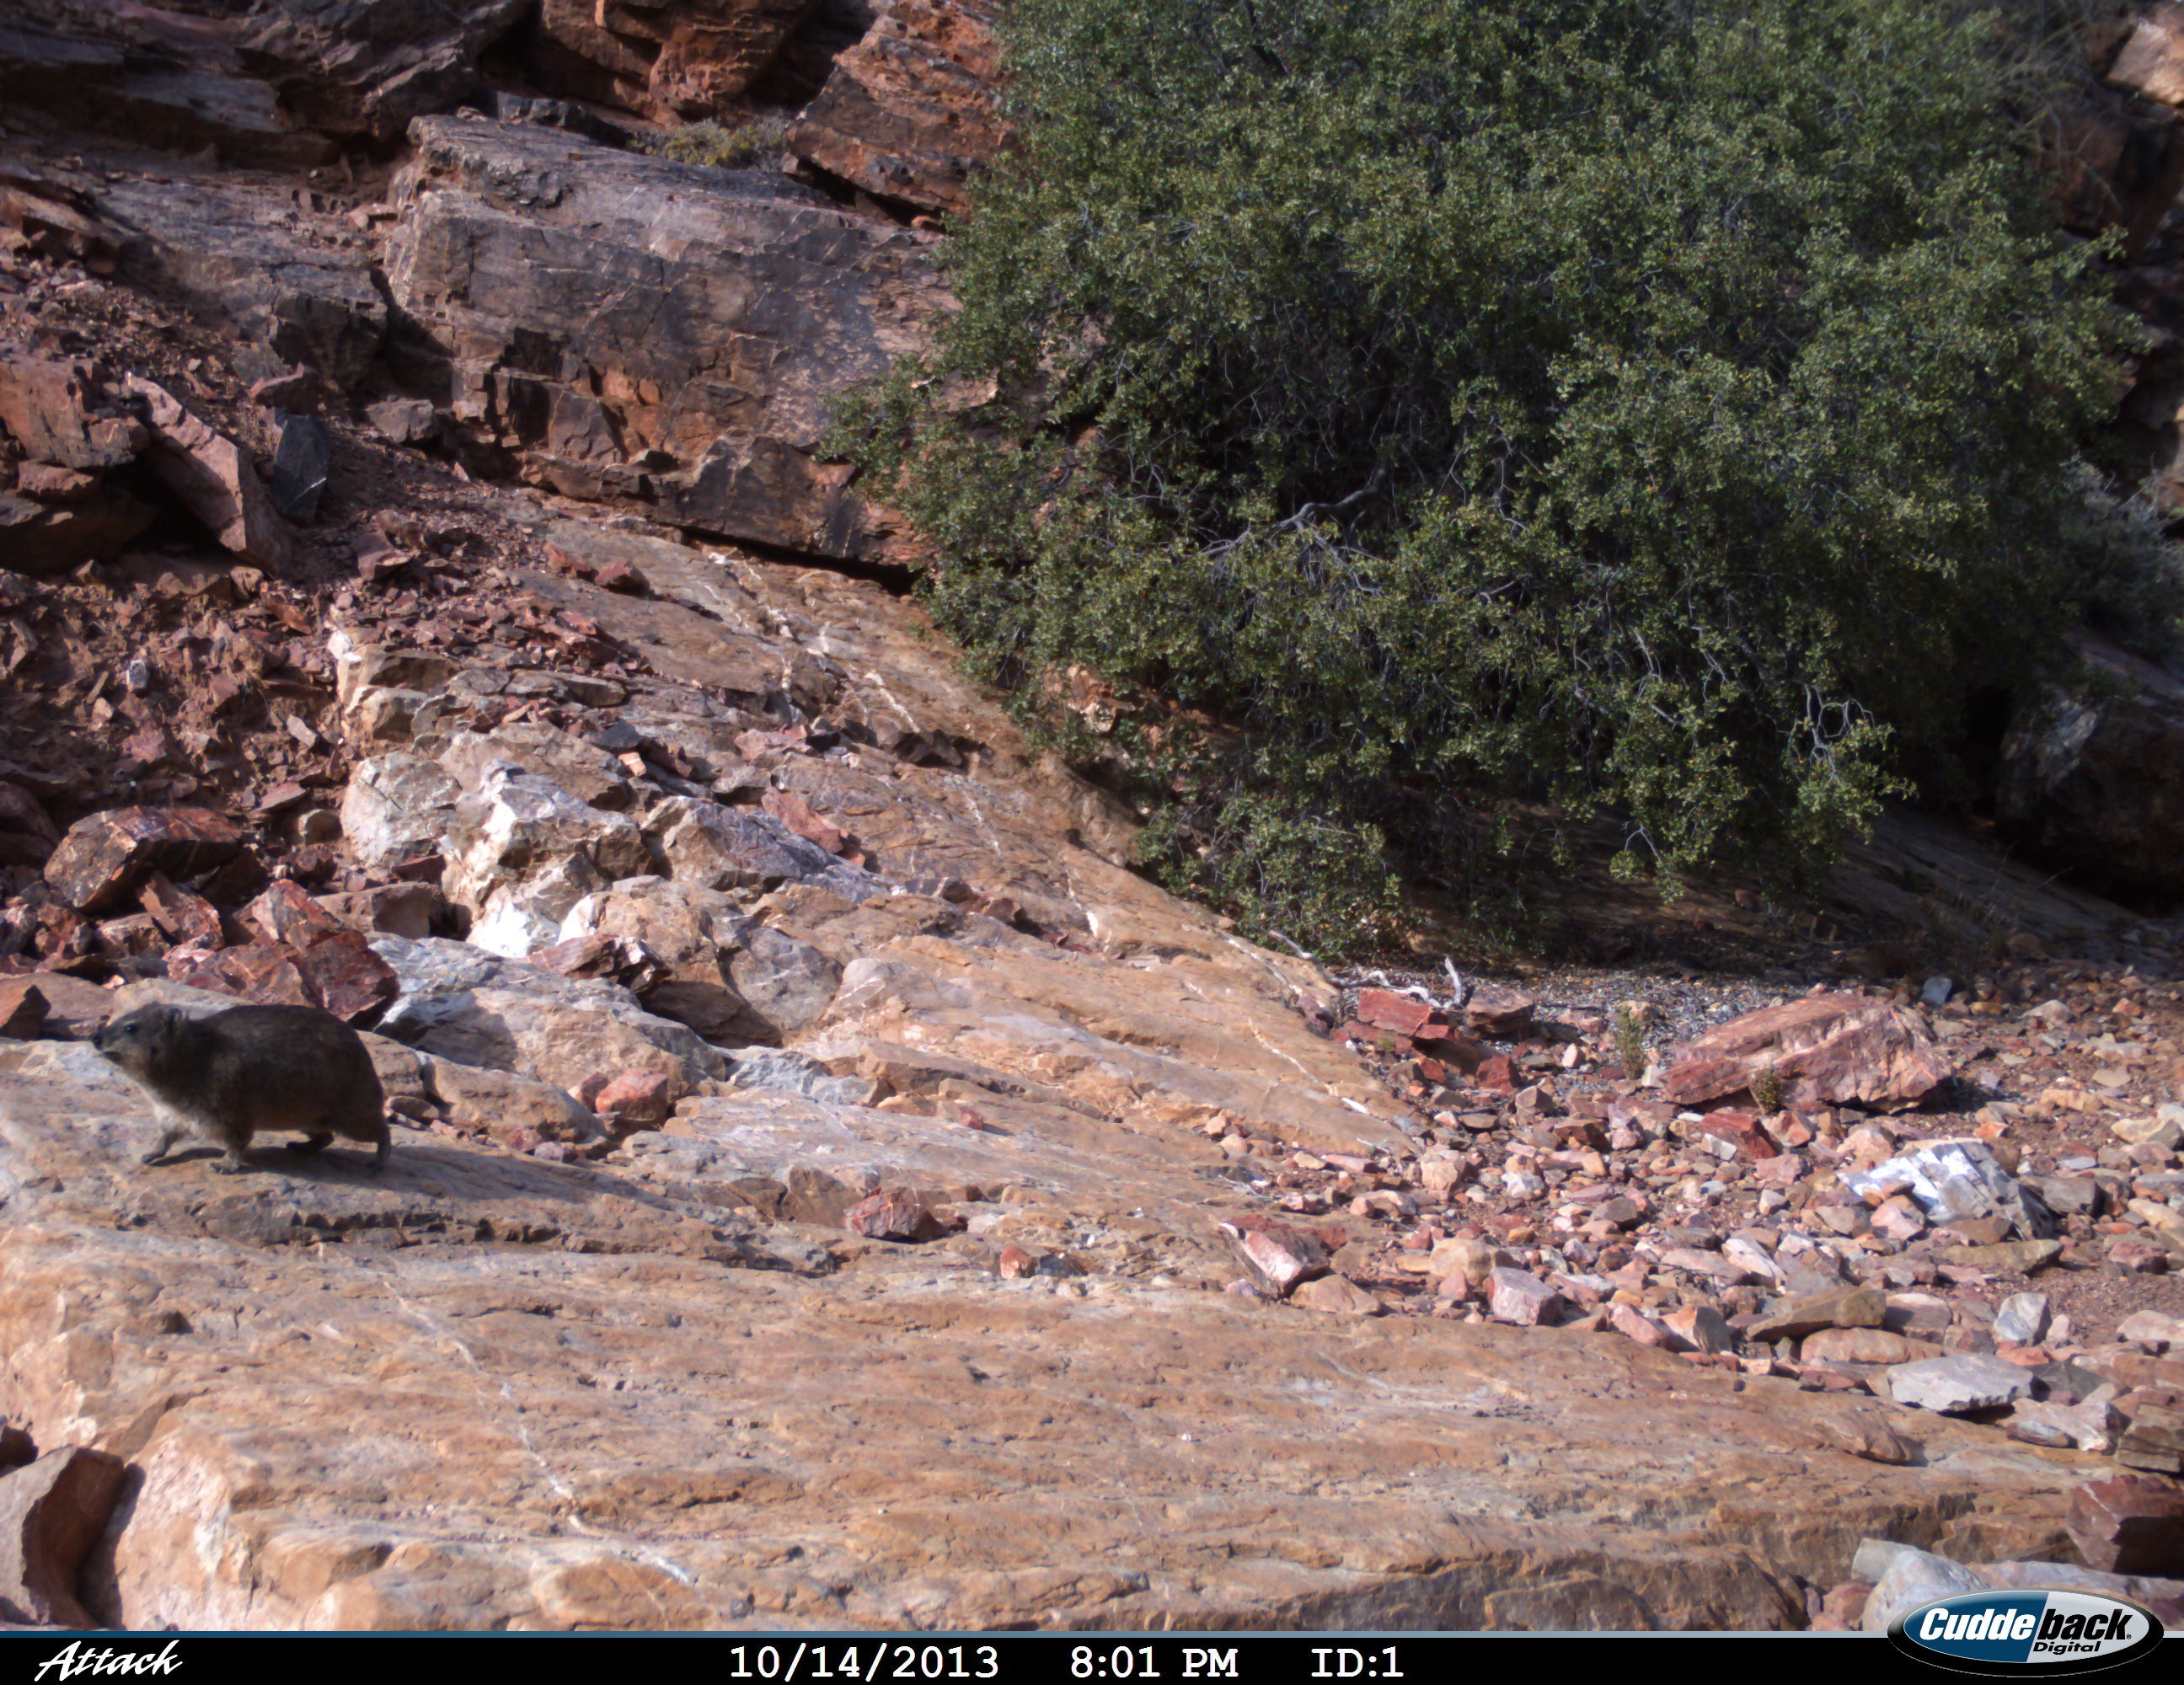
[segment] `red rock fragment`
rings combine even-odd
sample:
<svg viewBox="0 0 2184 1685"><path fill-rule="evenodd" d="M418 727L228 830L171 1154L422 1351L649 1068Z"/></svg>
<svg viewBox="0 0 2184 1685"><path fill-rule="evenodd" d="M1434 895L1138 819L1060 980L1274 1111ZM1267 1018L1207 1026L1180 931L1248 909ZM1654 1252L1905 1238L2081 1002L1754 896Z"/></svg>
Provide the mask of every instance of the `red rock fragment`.
<svg viewBox="0 0 2184 1685"><path fill-rule="evenodd" d="M2165 1576L2184 1573L2184 1488L2152 1476L2130 1474L2088 1483L2073 1492L2066 1527L2085 1564L2100 1571Z"/></svg>
<svg viewBox="0 0 2184 1685"><path fill-rule="evenodd" d="M778 819L795 834L838 856L843 851L846 839L844 832L822 820L800 797L790 792L768 790L761 798L761 808Z"/></svg>
<svg viewBox="0 0 2184 1685"><path fill-rule="evenodd" d="M1028 1252L1020 1246L1011 1243L1003 1247L997 1262L997 1272L1003 1279L1022 1279L1034 1275L1037 1269L1037 1260Z"/></svg>
<svg viewBox="0 0 2184 1685"><path fill-rule="evenodd" d="M1774 1158L1780 1149L1761 1126L1758 1115L1747 1111L1719 1110L1704 1115L1694 1126L1705 1134L1731 1142L1745 1156L1757 1160Z"/></svg>
<svg viewBox="0 0 2184 1685"><path fill-rule="evenodd" d="M867 1237L906 1243L929 1241L937 1237L944 1231L932 1212L911 1194L903 1189L883 1189L850 1206L843 1216L844 1227L850 1232Z"/></svg>
<svg viewBox="0 0 2184 1685"><path fill-rule="evenodd" d="M1301 1283L1290 1296L1290 1303L1325 1314L1373 1317L1383 1314L1384 1308L1373 1295L1340 1276L1332 1274Z"/></svg>
<svg viewBox="0 0 2184 1685"><path fill-rule="evenodd" d="M1366 1025L1408 1037L1415 1037L1429 1024L1438 1024L1446 1030L1445 1020L1439 1020L1433 1007L1411 998L1376 988L1360 991L1355 1016Z"/></svg>
<svg viewBox="0 0 2184 1685"><path fill-rule="evenodd" d="M1474 1085L1486 1091L1505 1094L1513 1093L1517 1083L1518 1071L1514 1062L1505 1055L1496 1055L1483 1060L1472 1076Z"/></svg>
<svg viewBox="0 0 2184 1685"><path fill-rule="evenodd" d="M1474 1033L1496 1040L1519 1040L1531 1034L1535 1027L1535 1000L1519 991L1492 984L1478 984L1462 1008L1466 1027Z"/></svg>
<svg viewBox="0 0 2184 1685"><path fill-rule="evenodd" d="M1669 1067L1663 1078L1663 1093L1676 1104L1694 1105L1746 1092L1762 1072L1771 1070L1781 1079L1791 1103L1797 1107L1848 1104L1892 1111L1915 1104L1953 1073L1914 1014L1884 1001L1858 995L1831 993L1802 998L1743 1015L1669 1050Z"/></svg>
<svg viewBox="0 0 2184 1685"><path fill-rule="evenodd" d="M599 1089L595 1098L584 1103L593 1111L612 1115L618 1127L623 1130L653 1128L664 1122L671 1110L674 1096L673 1080L659 1071L632 1070L623 1072Z"/></svg>
<svg viewBox="0 0 2184 1685"><path fill-rule="evenodd" d="M120 466L134 459L148 442L143 424L120 414L106 397L104 382L96 364L82 360L53 360L0 352L0 422L31 461L53 464L80 471Z"/></svg>
<svg viewBox="0 0 2184 1685"><path fill-rule="evenodd" d="M1660 1349L1675 1349L1667 1331L1657 1321L1628 1305L1613 1304L1608 1311L1609 1326L1641 1345Z"/></svg>
<svg viewBox="0 0 2184 1685"><path fill-rule="evenodd" d="M1669 1337L1671 1349L1713 1355L1733 1352L1737 1337L1719 1312L1709 1305L1683 1307L1666 1314L1660 1320Z"/></svg>
<svg viewBox="0 0 2184 1685"><path fill-rule="evenodd" d="M1300 1282L1326 1273L1330 1266L1330 1249L1318 1237L1301 1229L1260 1218L1248 1223L1232 1221L1221 1224L1255 1279L1277 1296L1284 1296Z"/></svg>
<svg viewBox="0 0 2184 1685"><path fill-rule="evenodd" d="M15 1040L36 1039L44 1026L51 1008L47 997L31 979L20 977L0 981L0 1037Z"/></svg>
<svg viewBox="0 0 2184 1685"><path fill-rule="evenodd" d="M291 537L257 471L242 448L192 412L164 387L140 375L131 375L124 384L142 399L153 439L147 459L176 498L226 548L250 564L271 573L286 570L293 553Z"/></svg>
<svg viewBox="0 0 2184 1685"><path fill-rule="evenodd" d="M277 880L243 909L242 918L270 942L302 948L323 937L347 928L313 899L300 886L289 880Z"/></svg>
<svg viewBox="0 0 2184 1685"><path fill-rule="evenodd" d="M216 868L234 859L242 847L242 832L231 820L209 809L136 808L113 809L88 816L70 827L45 865L43 878L63 904L83 912L99 914L122 904L153 873L183 878Z"/></svg>
<svg viewBox="0 0 2184 1685"><path fill-rule="evenodd" d="M96 1624L75 1599L75 1588L83 1560L103 1531L126 1472L126 1464L118 1456L85 1447L70 1447L0 1476L0 1618L18 1624L90 1628Z"/></svg>
<svg viewBox="0 0 2184 1685"><path fill-rule="evenodd" d="M365 1018L392 1002L400 992L399 980L392 969L371 948L362 933L342 928L316 938L299 953L298 963L308 989L317 997L317 1003L346 1022Z"/></svg>

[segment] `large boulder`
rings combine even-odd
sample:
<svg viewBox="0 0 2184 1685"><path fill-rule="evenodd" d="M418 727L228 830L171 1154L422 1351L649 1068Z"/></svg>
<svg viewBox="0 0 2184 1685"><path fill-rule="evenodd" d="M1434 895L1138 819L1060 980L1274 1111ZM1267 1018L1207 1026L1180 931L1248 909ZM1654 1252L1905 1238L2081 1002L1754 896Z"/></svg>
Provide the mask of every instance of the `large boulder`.
<svg viewBox="0 0 2184 1685"><path fill-rule="evenodd" d="M272 0L259 8L237 43L242 59L277 92L285 108L326 134L392 141L416 114L448 109L478 85L477 58L514 25L527 9L531 0L470 0L451 6L440 0Z"/></svg>
<svg viewBox="0 0 2184 1685"><path fill-rule="evenodd" d="M1746 1014L1671 1048L1663 1090L1676 1104L1694 1106L1750 1092L1770 1071L1780 1082L1784 1102L1795 1104L1850 1104L1888 1111L1914 1105L1953 1072L1914 1015L1881 999L1838 993L1812 996Z"/></svg>
<svg viewBox="0 0 2184 1685"><path fill-rule="evenodd" d="M839 55L822 89L791 127L788 144L800 158L864 189L927 211L960 213L967 208L967 185L972 170L995 156L1007 136L996 95L1001 49L993 27L999 8L985 0L891 0L863 38Z"/></svg>
<svg viewBox="0 0 2184 1685"><path fill-rule="evenodd" d="M377 1026L380 1034L454 1064L509 1071L574 1093L590 1076L632 1070L656 1071L670 1077L676 1099L707 1078L726 1078L729 1062L685 1026L646 1012L628 991L605 982L571 979L460 943L382 937L371 945L400 979L402 995Z"/></svg>
<svg viewBox="0 0 2184 1685"><path fill-rule="evenodd" d="M613 103L656 121L716 117L729 110L772 63L816 0L542 0L531 55L551 81L575 93Z"/></svg>
<svg viewBox="0 0 2184 1685"><path fill-rule="evenodd" d="M423 332L403 348L408 366L465 429L526 454L534 475L567 495L625 501L674 525L834 557L883 557L903 544L894 521L848 494L849 469L816 458L831 398L856 381L883 371L893 354L917 348L947 296L931 262L931 237L852 213L772 173L705 169L594 145L564 133L513 125L426 117L411 126L415 154L394 188L401 218L386 256L393 299Z"/></svg>

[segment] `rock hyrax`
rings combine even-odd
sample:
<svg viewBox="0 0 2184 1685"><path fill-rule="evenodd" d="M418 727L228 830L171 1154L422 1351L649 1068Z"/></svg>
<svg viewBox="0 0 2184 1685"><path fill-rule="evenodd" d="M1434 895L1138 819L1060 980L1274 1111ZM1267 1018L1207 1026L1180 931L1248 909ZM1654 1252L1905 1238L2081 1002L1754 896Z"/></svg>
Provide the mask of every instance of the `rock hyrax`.
<svg viewBox="0 0 2184 1685"><path fill-rule="evenodd" d="M368 1051L356 1032L323 1009L287 1005L242 1005L198 1018L166 1005L149 1005L109 1021L95 1034L94 1047L144 1088L159 1104L164 1132L144 1163L159 1163L176 1140L191 1132L226 1148L226 1158L215 1170L231 1174L243 1169L242 1152L258 1131L297 1131L307 1138L288 1143L292 1152L316 1153L337 1136L376 1145L370 1169L382 1168L391 1148L382 1089Z"/></svg>

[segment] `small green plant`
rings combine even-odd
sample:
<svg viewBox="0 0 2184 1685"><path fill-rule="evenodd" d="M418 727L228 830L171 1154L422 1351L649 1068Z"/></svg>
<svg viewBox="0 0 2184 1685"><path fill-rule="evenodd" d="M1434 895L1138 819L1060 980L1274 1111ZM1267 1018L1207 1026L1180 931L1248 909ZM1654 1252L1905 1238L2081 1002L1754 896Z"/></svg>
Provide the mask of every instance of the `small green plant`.
<svg viewBox="0 0 2184 1685"><path fill-rule="evenodd" d="M1626 1078L1634 1081L1641 1078L1646 1069L1647 1058L1643 1026L1638 1015L1628 1007L1618 1008L1614 1015L1613 1027L1618 1058Z"/></svg>
<svg viewBox="0 0 2184 1685"><path fill-rule="evenodd" d="M638 138L637 149L674 161L713 168L734 169L748 168L784 147L787 128L784 119L761 115L729 128L710 120Z"/></svg>
<svg viewBox="0 0 2184 1685"><path fill-rule="evenodd" d="M1770 1065L1757 1071L1751 1080L1750 1089L1756 1104L1763 1112L1771 1114L1781 1110L1786 1093L1786 1084L1780 1068Z"/></svg>

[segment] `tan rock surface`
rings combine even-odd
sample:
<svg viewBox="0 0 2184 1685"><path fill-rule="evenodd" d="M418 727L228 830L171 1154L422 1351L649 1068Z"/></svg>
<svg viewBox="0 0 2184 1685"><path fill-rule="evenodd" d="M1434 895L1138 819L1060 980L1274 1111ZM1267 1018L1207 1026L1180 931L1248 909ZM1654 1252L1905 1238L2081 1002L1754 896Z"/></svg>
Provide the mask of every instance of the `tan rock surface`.
<svg viewBox="0 0 2184 1685"><path fill-rule="evenodd" d="M196 1159L152 1170L135 1161L155 1126L136 1092L81 1043L0 1043L0 1410L50 1443L97 1443L141 1470L110 1557L86 1577L94 1615L128 1626L543 1627L1791 1626L1804 1619L1795 1581L1839 1581L1861 1537L2056 1541L2077 1463L1964 1423L1922 1420L1923 1461L1896 1467L1819 1446L1831 1404L1788 1380L1703 1370L1616 1335L1362 1314L1386 1295L1346 1282L1281 1306L1221 1292L1243 1273L1231 1235L1264 1232L1266 1150L1407 1164L1413 1141L1384 1085L1300 1009L1323 982L1302 961L1255 949L1123 868L1128 816L1034 750L926 634L920 611L872 585L563 522L554 540L642 565L648 598L554 576L560 602L647 653L649 675L522 680L577 736L626 726L639 742L627 825L672 801L762 820L765 789L791 791L856 842L861 868L782 828L783 879L714 890L654 872L593 890L602 964L694 966L706 919L734 998L772 1004L783 1048L713 1048L604 977L571 978L457 942L372 938L404 987L373 1044L404 1119L453 1118L399 1131L387 1171L270 1152L237 1183ZM430 754L470 757L476 731L521 758L562 746L501 727L515 676L357 653L348 700L410 687ZM572 1096L621 1082L674 1110L610 1149ZM927 1215L906 1244L851 1233L857 1208ZM784 1014L791 974L827 993L814 1018ZM406 776L444 797L460 781L421 753ZM482 809L438 806L454 858Z"/></svg>
<svg viewBox="0 0 2184 1685"><path fill-rule="evenodd" d="M134 1626L928 1626L1048 1622L1476 1627L1511 1582L1597 1577L1596 1610L1638 1607L1657 1626L1774 1626L1799 1615L1784 1571L1839 1577L1859 1535L1921 1515L1942 1538L1999 1506L2060 1515L2063 1475L2036 1454L1995 1455L1973 1430L1932 1423L1928 1467L1896 1470L1799 1449L1817 1406L1786 1383L1747 1387L1617 1340L1256 1309L1139 1274L1001 1282L970 1240L910 1248L835 1237L839 1267L798 1226L757 1224L722 1199L727 1184L643 1160L621 1171L543 1165L476 1147L404 1139L378 1181L329 1161L226 1190L199 1163L144 1172L127 1152L148 1120L86 1048L40 1047L0 1093L0 1136L12 1192L0 1311L5 1400L52 1438L102 1442L143 1470L94 1613Z"/></svg>

